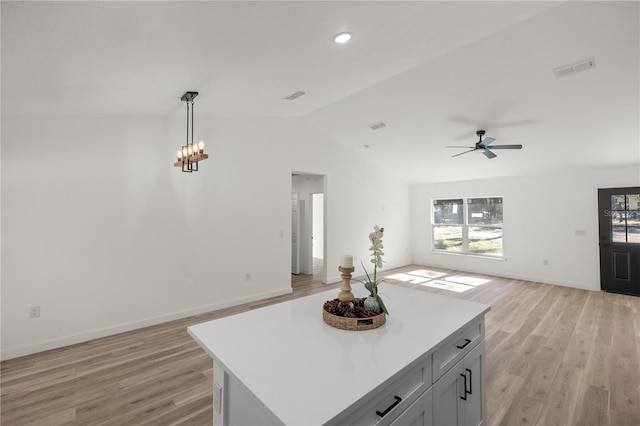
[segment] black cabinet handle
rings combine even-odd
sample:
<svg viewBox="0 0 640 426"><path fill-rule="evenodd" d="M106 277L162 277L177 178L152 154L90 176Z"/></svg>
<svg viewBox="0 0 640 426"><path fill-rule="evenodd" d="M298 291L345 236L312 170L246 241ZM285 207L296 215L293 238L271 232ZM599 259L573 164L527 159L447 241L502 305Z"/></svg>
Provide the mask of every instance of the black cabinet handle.
<svg viewBox="0 0 640 426"><path fill-rule="evenodd" d="M402 398L396 395L393 397L395 398L395 402L385 410L383 412L377 411L375 413L381 417L383 417L387 414L402 401Z"/></svg>
<svg viewBox="0 0 640 426"><path fill-rule="evenodd" d="M466 342L461 346L455 346L459 349L462 349L466 347L467 345L471 343L471 340L467 339L465 339Z"/></svg>
<svg viewBox="0 0 640 426"><path fill-rule="evenodd" d="M466 369L466 370L469 374L469 389L468 393L471 394L472 394L472 371L470 369ZM465 392L466 390L466 382L465 384Z"/></svg>
<svg viewBox="0 0 640 426"><path fill-rule="evenodd" d="M463 396L460 397L461 399L466 401L467 399L466 394L467 396L467 376L464 374L460 373L460 376L464 378L464 392Z"/></svg>

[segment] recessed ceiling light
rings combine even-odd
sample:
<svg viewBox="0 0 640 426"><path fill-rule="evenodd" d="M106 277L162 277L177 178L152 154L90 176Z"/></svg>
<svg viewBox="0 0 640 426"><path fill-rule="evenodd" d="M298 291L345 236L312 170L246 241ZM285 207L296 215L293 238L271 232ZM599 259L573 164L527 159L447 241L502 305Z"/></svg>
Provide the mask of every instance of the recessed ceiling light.
<svg viewBox="0 0 640 426"><path fill-rule="evenodd" d="M339 34L338 34L334 37L334 41L337 43L342 44L347 42L352 38L353 34L348 32L343 32Z"/></svg>

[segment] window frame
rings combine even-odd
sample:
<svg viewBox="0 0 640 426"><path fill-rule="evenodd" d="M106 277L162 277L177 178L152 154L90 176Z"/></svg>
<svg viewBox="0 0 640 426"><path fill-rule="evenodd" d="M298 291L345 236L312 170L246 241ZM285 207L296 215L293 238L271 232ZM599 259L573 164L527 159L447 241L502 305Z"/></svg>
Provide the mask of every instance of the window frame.
<svg viewBox="0 0 640 426"><path fill-rule="evenodd" d="M496 195L494 196L471 196L440 198L431 198L431 251L439 253L496 259L505 259L504 230L504 209L502 212L502 219L500 223L494 224L486 224L470 223L469 218L470 211L469 206L469 200L488 199L500 199L500 204L504 207L504 197ZM462 200L462 223L452 223L448 226L460 226L462 238L460 251L449 250L449 249L436 248L436 228L439 227L447 226L446 222L444 223L436 223L435 215L437 202L457 201L455 200ZM500 229L502 252L501 254L491 254L474 252L469 250L470 241L469 237L470 233L470 228L477 228Z"/></svg>

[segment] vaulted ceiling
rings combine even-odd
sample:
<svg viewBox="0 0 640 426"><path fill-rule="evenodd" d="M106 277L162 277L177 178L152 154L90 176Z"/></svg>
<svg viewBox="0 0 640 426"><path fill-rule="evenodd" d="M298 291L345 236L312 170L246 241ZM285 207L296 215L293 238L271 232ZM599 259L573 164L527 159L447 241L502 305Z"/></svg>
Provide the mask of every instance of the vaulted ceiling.
<svg viewBox="0 0 640 426"><path fill-rule="evenodd" d="M2 116L105 117L162 117L183 112L180 96L186 90L199 90L196 114L226 117L296 117L410 182L431 182L555 172L583 167L640 166L639 117L639 2L531 2L383 1L216 2L2 2ZM482 128L500 144L524 144L521 151L496 151L499 157L489 160L475 152L452 158L459 151L446 145L473 145L477 140L475 131ZM595 68L559 78L552 70L590 57L595 59ZM342 31L353 32L354 38L343 46L333 42L333 36ZM307 94L293 101L282 99L297 90ZM368 125L384 121L384 127L373 131Z"/></svg>

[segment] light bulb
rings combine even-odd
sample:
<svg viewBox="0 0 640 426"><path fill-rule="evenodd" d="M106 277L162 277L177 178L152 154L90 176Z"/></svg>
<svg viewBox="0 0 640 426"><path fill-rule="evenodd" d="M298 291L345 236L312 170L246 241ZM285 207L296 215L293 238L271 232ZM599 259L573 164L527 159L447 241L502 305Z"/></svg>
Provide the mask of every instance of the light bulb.
<svg viewBox="0 0 640 426"><path fill-rule="evenodd" d="M205 141L201 140L198 145L200 153L203 153L204 149L204 142Z"/></svg>
<svg viewBox="0 0 640 426"><path fill-rule="evenodd" d="M193 153L192 147L190 144L187 149L188 154L190 157Z"/></svg>
<svg viewBox="0 0 640 426"><path fill-rule="evenodd" d="M182 152L180 149L177 153L178 160L181 160L182 158Z"/></svg>

